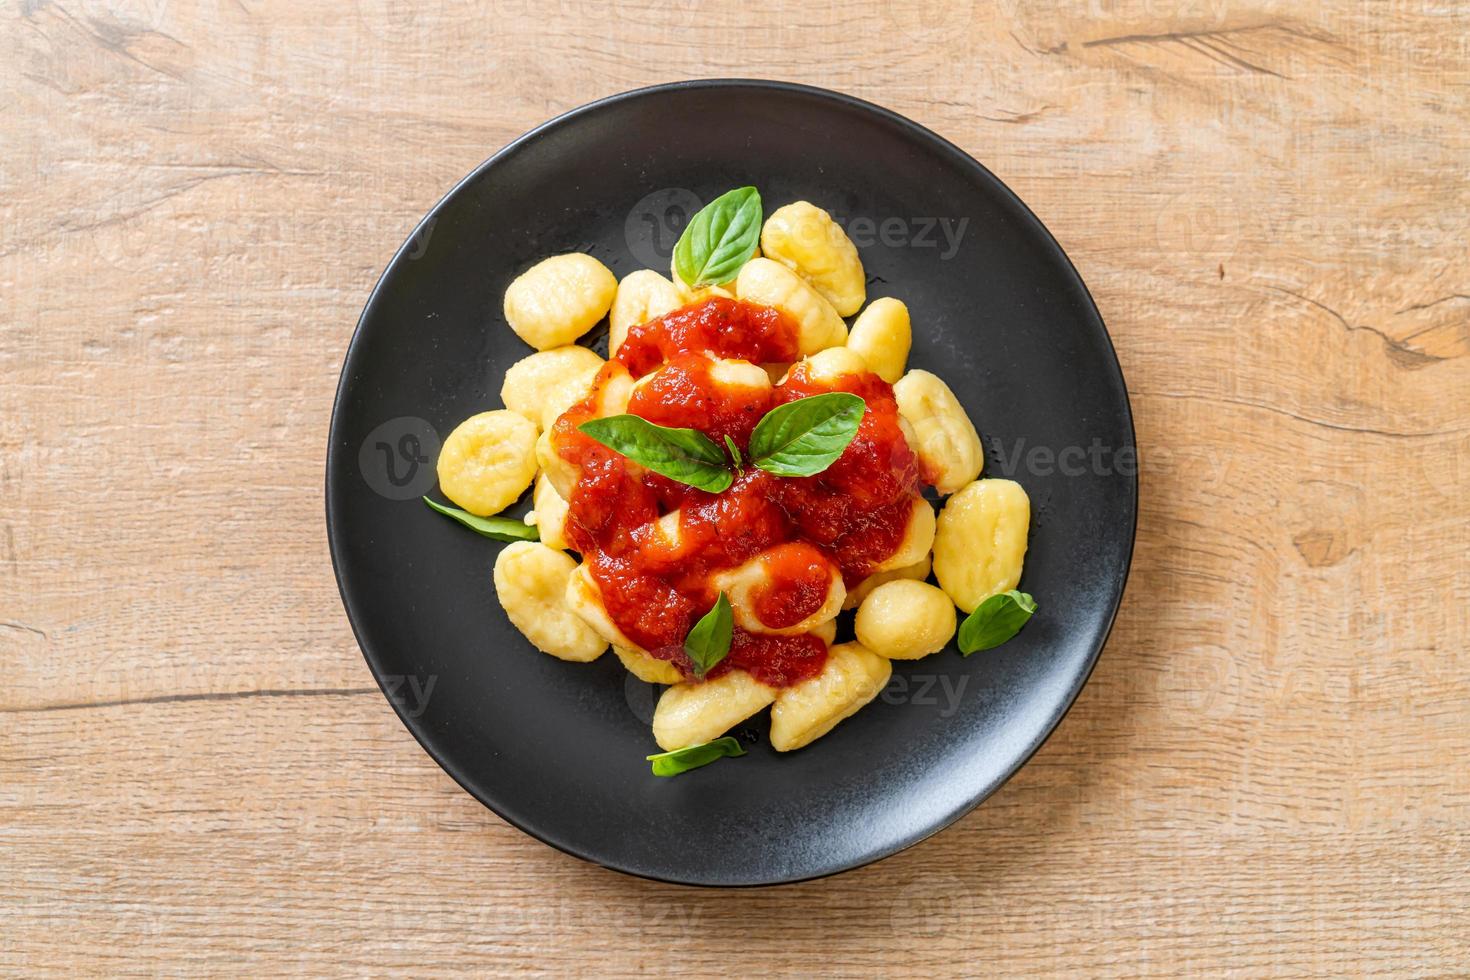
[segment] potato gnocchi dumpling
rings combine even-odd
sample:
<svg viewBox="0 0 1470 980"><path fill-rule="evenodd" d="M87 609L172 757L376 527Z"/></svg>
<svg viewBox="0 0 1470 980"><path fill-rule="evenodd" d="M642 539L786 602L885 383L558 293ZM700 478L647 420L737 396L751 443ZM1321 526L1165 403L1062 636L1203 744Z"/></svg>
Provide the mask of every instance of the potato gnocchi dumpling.
<svg viewBox="0 0 1470 980"><path fill-rule="evenodd" d="M817 676L780 691L775 697L771 712L770 740L773 748L781 752L797 749L822 736L876 697L888 683L892 670L890 662L858 643L845 643L831 648L823 671Z"/></svg>
<svg viewBox="0 0 1470 980"><path fill-rule="evenodd" d="M938 519L933 558L934 574L940 586L963 612L970 613L988 597L1016 588L1021 576L1030 520L1030 500L1021 485L1009 480L987 479L973 482L948 499Z"/></svg>
<svg viewBox="0 0 1470 980"><path fill-rule="evenodd" d="M735 624L750 632L778 635L792 635L809 632L827 621L834 619L841 609L846 594L840 570L824 560L816 550L805 544L785 544L767 550L732 569L715 572L710 583L728 596ZM762 596L771 592L773 585L791 564L801 564L814 573L797 580L810 597L808 604L814 609L799 620L788 624L766 622L762 617Z"/></svg>
<svg viewBox="0 0 1470 980"><path fill-rule="evenodd" d="M956 633L957 622L954 604L942 590L928 583L906 579L898 579L877 586L862 602L855 617L854 628L859 642L881 656L891 659L918 659L941 650Z"/></svg>
<svg viewBox="0 0 1470 980"><path fill-rule="evenodd" d="M837 630L837 623L835 617L809 630L809 634L820 639L829 647L835 643Z"/></svg>
<svg viewBox="0 0 1470 980"><path fill-rule="evenodd" d="M542 404L542 412L540 418L540 425L543 430L551 428L560 416L582 401L590 394L596 377L596 373L592 375L580 375L569 379L567 383L552 389Z"/></svg>
<svg viewBox="0 0 1470 980"><path fill-rule="evenodd" d="M482 516L496 514L516 501L530 485L536 474L536 426L521 415L508 410L496 410L472 416L455 428L444 442L436 466L440 487L445 496L469 513Z"/></svg>
<svg viewBox="0 0 1470 980"><path fill-rule="evenodd" d="M534 446L534 460L542 475L549 483L558 496L565 500L570 497L580 477L580 472L575 466L562 458L552 445L550 428L548 427L536 440Z"/></svg>
<svg viewBox="0 0 1470 980"><path fill-rule="evenodd" d="M617 278L598 260L584 253L570 253L545 259L517 277L506 290L503 310L506 321L517 335L532 347L543 351L571 344L595 325L608 313L617 289Z"/></svg>
<svg viewBox="0 0 1470 980"><path fill-rule="evenodd" d="M733 280L722 285L709 285L694 289L680 277L676 267L671 266L671 281L680 294L682 305L698 302L714 297L729 299L735 298L734 285Z"/></svg>
<svg viewBox="0 0 1470 980"><path fill-rule="evenodd" d="M915 497L910 506L910 513L903 537L897 549L889 557L872 566L874 572L884 572L911 566L927 558L934 542L936 527L935 513L929 502L921 497Z"/></svg>
<svg viewBox="0 0 1470 980"><path fill-rule="evenodd" d="M866 296L864 271L857 250L845 232L826 211L806 201L801 201L778 208L766 221L761 232L761 251L767 257L793 270L827 300L840 316L852 316L861 308Z"/></svg>
<svg viewBox="0 0 1470 980"><path fill-rule="evenodd" d="M660 660L645 652L640 650L614 645L613 651L625 668L642 682L653 684L674 685L679 683L684 679L672 662Z"/></svg>
<svg viewBox="0 0 1470 980"><path fill-rule="evenodd" d="M615 355L627 336L629 329L673 311L686 303L682 293L671 281L653 270L642 269L631 273L620 282L609 315L609 356Z"/></svg>
<svg viewBox="0 0 1470 980"><path fill-rule="evenodd" d="M912 342L910 314L905 304L899 300L885 297L873 301L854 322L848 338L848 349L860 355L870 369L888 383L893 384L903 376Z"/></svg>
<svg viewBox="0 0 1470 980"><path fill-rule="evenodd" d="M448 435L436 465L443 493L466 512L488 518L510 506L535 482L529 515L541 541L508 543L494 560L494 589L510 621L539 650L566 661L591 662L611 644L622 667L643 682L665 686L651 721L659 776L690 755L679 750L709 742L770 707L770 745L786 753L821 737L878 695L892 676L892 662L934 655L955 640L959 615L1018 585L1027 546L1031 504L1014 481L979 479L985 457L977 430L951 388L935 373L906 369L914 339L909 309L896 297L868 298L858 249L826 210L806 200L786 204L765 217L757 188L743 187L716 198L688 225L668 277L652 269L633 270L619 282L601 262L582 252L552 256L521 273L504 292L505 321L537 351L509 365L500 390L505 409L474 414ZM489 536L523 537L523 526L470 518L433 505ZM574 343L607 315L609 359ZM838 613L850 607L855 641L838 644ZM977 639L974 628L963 630L966 653L1006 638ZM947 497L938 516L925 485ZM711 761L706 749L690 767ZM692 289L689 280L721 283Z"/></svg>
<svg viewBox="0 0 1470 980"><path fill-rule="evenodd" d="M569 345L532 354L520 360L507 369L501 388L501 397L506 407L542 427L547 402L561 404L563 411L585 395L605 361L591 349L574 345ZM560 410L551 418L561 415Z"/></svg>
<svg viewBox="0 0 1470 980"><path fill-rule="evenodd" d="M589 662L600 656L609 644L565 603L567 584L576 566L572 559L564 553L537 542L517 542L508 545L501 551L494 564L494 582L497 596L510 621L539 650L566 661Z"/></svg>
<svg viewBox="0 0 1470 980"><path fill-rule="evenodd" d="M533 490L533 513L541 542L555 549L567 551L571 546L566 534L566 525L569 505L557 492L544 472L536 478Z"/></svg>
<svg viewBox="0 0 1470 980"><path fill-rule="evenodd" d="M770 391L772 383L766 371L759 366L742 359L708 359L709 380L713 386L710 393L724 396L744 394L747 398L757 393L763 394ZM634 382L631 390L634 395L651 385L668 378L675 373L672 369L661 368L643 376ZM734 391L730 389L744 389L744 392Z"/></svg>
<svg viewBox="0 0 1470 980"><path fill-rule="evenodd" d="M916 438L915 451L928 476L941 494L953 493L975 479L982 470L984 455L978 433L966 412L947 384L930 372L912 369L893 386L900 413L912 428Z"/></svg>
<svg viewBox="0 0 1470 980"><path fill-rule="evenodd" d="M678 683L664 692L656 706L652 725L655 742L666 751L710 741L772 703L777 695L777 690L756 680L745 671L733 670L716 678L695 683Z"/></svg>
<svg viewBox="0 0 1470 980"><path fill-rule="evenodd" d="M847 337L847 328L841 317L828 301L788 268L770 259L758 258L750 261L742 268L735 283L736 295L741 300L777 309L791 317L798 327L798 348L801 355L810 355L827 348L843 345Z"/></svg>
<svg viewBox="0 0 1470 980"><path fill-rule="evenodd" d="M931 558L927 552L922 559L913 564L871 574L861 581L856 587L849 591L843 605L844 609L856 608L874 589L883 583L903 579L922 581L929 576L931 569Z"/></svg>
<svg viewBox="0 0 1470 980"><path fill-rule="evenodd" d="M587 566L585 563L575 566L564 585L564 601L567 607L609 644L627 650L643 653L647 653L625 635L609 614L601 598L600 589Z"/></svg>
<svg viewBox="0 0 1470 980"><path fill-rule="evenodd" d="M834 386L845 377L861 376L870 370L866 361L849 347L830 347L806 357L792 366L791 371L798 371L807 381L824 386Z"/></svg>

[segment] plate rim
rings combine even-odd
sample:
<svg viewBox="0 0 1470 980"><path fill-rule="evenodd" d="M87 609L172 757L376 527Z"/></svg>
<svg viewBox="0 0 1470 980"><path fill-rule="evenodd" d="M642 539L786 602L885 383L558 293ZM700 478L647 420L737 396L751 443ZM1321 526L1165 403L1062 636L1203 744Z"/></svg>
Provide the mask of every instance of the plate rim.
<svg viewBox="0 0 1470 980"><path fill-rule="evenodd" d="M359 617L343 581L343 546L338 539L334 496L343 489L334 474L342 471L338 434L343 423L345 392L363 347L363 327L378 302L390 273L399 266L423 233L455 197L495 165L548 130L613 105L678 91L727 88L771 91L802 96L873 114L923 142L927 142L996 187L1051 253L1070 271L1099 326L1109 358L1105 364L1120 395L1130 443L1136 454L1137 440L1130 395L1111 334L1086 283L1059 242L1031 209L1005 182L961 147L923 125L881 105L839 91L789 81L738 77L690 79L649 85L605 96L555 115L507 143L455 183L414 226L408 236L383 267L357 319L344 354L330 416L324 479L325 515L329 553L339 596L355 641L379 689L403 725L427 755L469 795L502 820L541 843L596 866L641 879L693 887L728 888L772 887L822 879L870 865L921 843L967 816L1014 777L1049 739L1070 712L1093 673L1116 624L1133 566L1139 515L1139 484L1136 466L1127 487L1132 513L1122 571L1112 595L1106 625L1058 710L1002 776L982 786L951 811L916 833L820 872L741 882L702 880L696 873L681 878L655 874L606 862L567 841L554 840L506 814L474 789L458 767L434 750L384 684L382 669L359 627Z"/></svg>

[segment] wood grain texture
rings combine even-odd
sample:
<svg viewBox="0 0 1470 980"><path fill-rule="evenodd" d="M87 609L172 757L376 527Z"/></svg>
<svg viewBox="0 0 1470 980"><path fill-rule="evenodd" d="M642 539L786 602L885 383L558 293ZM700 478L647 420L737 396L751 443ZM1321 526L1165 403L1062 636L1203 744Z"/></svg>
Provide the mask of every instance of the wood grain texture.
<svg viewBox="0 0 1470 980"><path fill-rule="evenodd" d="M11 0L0 17L0 746L0 970L19 975L97 973L892 975L1462 974L1470 958L1470 148L1470 10L1464 3L1102 0L782 4L530 2ZM341 358L367 290L418 217L459 177L521 131L591 98L662 80L726 74L811 81L877 101L932 127L983 160L1031 205L1071 254L1108 322L1131 388L1141 452L1142 511L1133 576L1113 639L1077 706L1036 758L986 805L938 837L880 864L824 882L731 894L655 885L587 866L520 835L466 795L421 752L373 685L342 614L326 552L321 496L326 424Z"/></svg>

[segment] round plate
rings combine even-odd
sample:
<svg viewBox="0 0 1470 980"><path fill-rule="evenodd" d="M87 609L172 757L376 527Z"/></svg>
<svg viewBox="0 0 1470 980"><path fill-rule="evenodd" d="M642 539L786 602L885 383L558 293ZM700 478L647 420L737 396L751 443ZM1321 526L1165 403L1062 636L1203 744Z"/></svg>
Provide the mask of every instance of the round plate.
<svg viewBox="0 0 1470 980"><path fill-rule="evenodd" d="M346 610L368 664L410 731L453 778L505 820L563 851L633 875L700 885L763 885L828 875L890 855L945 827L978 804L1024 763L1064 716L1095 664L1123 592L1136 525L1132 419L1120 367L1095 306L1072 265L1042 224L997 178L956 147L907 119L859 100L819 89L759 81L698 81L636 90L571 111L520 138L476 169L437 205L391 262L366 305L346 357L332 419L326 485L331 552ZM758 186L768 209L803 198L830 210L858 244L873 297L899 296L911 309L915 336L910 365L942 375L970 412L987 443L987 474L1021 481L1033 502L1033 526L1021 588L1035 595L1040 610L1020 634L1002 647L964 659L953 647L921 661L894 664L894 679L876 701L805 750L782 755L768 747L764 712L742 727L750 752L675 778L654 778L643 756L657 750L648 727L656 690L631 678L610 653L591 665L564 663L535 651L509 623L493 593L490 572L500 546L432 512L417 497L435 490L433 463L441 438L466 416L498 406L505 368L531 351L503 323L502 293L519 272L552 253L586 250L621 276L648 265L665 272L680 225L699 204L745 183ZM605 326L582 341L605 352Z"/></svg>

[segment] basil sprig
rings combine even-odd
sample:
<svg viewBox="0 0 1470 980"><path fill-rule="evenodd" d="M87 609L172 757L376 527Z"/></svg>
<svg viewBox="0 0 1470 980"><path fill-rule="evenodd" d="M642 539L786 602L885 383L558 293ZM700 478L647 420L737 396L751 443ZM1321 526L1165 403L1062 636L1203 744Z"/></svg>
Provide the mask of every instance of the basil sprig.
<svg viewBox="0 0 1470 980"><path fill-rule="evenodd" d="M678 276L693 289L730 282L753 255L758 244L763 216L761 199L756 187L746 186L725 193L697 212L683 231L674 248L674 268Z"/></svg>
<svg viewBox="0 0 1470 980"><path fill-rule="evenodd" d="M959 648L964 655L997 647L1016 635L1038 608L1031 594L1012 590L986 598L961 624L958 631Z"/></svg>
<svg viewBox="0 0 1470 980"><path fill-rule="evenodd" d="M682 483L713 493L727 489L734 479L725 462L725 455L717 445L697 429L662 427L634 415L625 414L611 417L591 419L578 426L579 431L650 470Z"/></svg>
<svg viewBox="0 0 1470 980"><path fill-rule="evenodd" d="M862 397L846 392L831 392L791 401L768 412L755 427L748 444L748 451L755 466L779 476L804 477L822 472L838 458L855 437L866 407Z"/></svg>
<svg viewBox="0 0 1470 980"><path fill-rule="evenodd" d="M739 448L730 435L726 434L723 439L730 455L730 458L737 471L743 470L743 460Z"/></svg>
<svg viewBox="0 0 1470 980"><path fill-rule="evenodd" d="M645 757L652 765L652 773L656 776L670 777L701 767L726 757L736 757L746 755L745 751L734 737L725 736L712 741Z"/></svg>
<svg viewBox="0 0 1470 980"><path fill-rule="evenodd" d="M497 516L483 517L471 514L461 509L440 504L425 496L423 501L432 509L455 520L483 536L504 542L529 541L539 541L539 533L536 527L511 518Z"/></svg>
<svg viewBox="0 0 1470 980"><path fill-rule="evenodd" d="M721 592L712 608L693 625L684 643L684 650L694 664L696 675L702 677L728 655L733 637L733 620L732 609L725 593Z"/></svg>
<svg viewBox="0 0 1470 980"><path fill-rule="evenodd" d="M847 392L832 392L794 400L769 411L753 429L748 448L752 464L780 477L805 477L822 472L838 458L855 437L866 408L863 398ZM730 457L702 432L689 428L663 427L634 415L627 414L584 421L578 431L639 464L666 477L711 493L723 492L734 480L729 467L744 468L738 445L727 435L723 438Z"/></svg>

